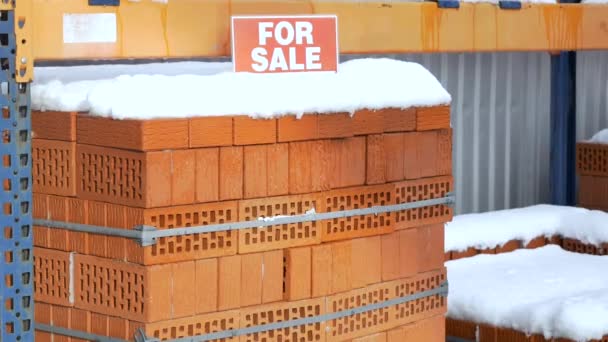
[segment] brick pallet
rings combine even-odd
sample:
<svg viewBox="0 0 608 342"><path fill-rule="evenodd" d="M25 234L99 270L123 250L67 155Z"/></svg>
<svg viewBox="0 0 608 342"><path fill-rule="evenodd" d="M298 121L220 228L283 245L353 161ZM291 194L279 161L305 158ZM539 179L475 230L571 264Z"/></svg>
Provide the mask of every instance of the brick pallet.
<svg viewBox="0 0 608 342"><path fill-rule="evenodd" d="M450 117L447 105L438 107L360 111L354 114L307 114L300 119L290 116L277 119L253 119L245 116L158 120L115 120L74 113L33 113L34 218L125 229L146 225L164 229L244 221L310 212L324 213L445 197L452 189ZM447 279L443 265L443 225L453 217L449 206L439 205L397 212L229 231L159 238L153 246L142 247L130 239L34 226L36 322L132 341L135 331L141 327L148 336L164 340L321 315L406 296L437 287ZM419 341L442 341L446 299L438 294L410 302L326 322L247 335L228 340L255 341ZM40 341L50 340L51 333L37 332ZM54 341L70 338L55 334Z"/></svg>
<svg viewBox="0 0 608 342"><path fill-rule="evenodd" d="M608 145L604 144L590 143L577 143L577 171L579 175L579 203L582 207L599 210L608 211Z"/></svg>

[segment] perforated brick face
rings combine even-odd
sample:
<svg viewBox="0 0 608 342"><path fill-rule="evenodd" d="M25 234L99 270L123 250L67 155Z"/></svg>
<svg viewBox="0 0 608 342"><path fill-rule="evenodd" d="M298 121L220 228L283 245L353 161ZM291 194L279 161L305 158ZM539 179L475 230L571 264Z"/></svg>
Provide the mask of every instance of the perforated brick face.
<svg viewBox="0 0 608 342"><path fill-rule="evenodd" d="M320 241L320 233L318 227L318 222L301 222L303 223L286 224L250 229L246 229L239 231L239 253L245 253L316 244ZM316 208L317 204L313 196L299 196L286 196L252 200L244 200L239 202L239 221L245 221L256 220L261 217L268 218L281 215L287 216L304 214L308 211Z"/></svg>
<svg viewBox="0 0 608 342"><path fill-rule="evenodd" d="M47 303L70 306L70 253L41 248L34 248L34 288L35 300Z"/></svg>
<svg viewBox="0 0 608 342"><path fill-rule="evenodd" d="M608 249L606 248L598 247L594 245L590 244L586 244L580 241L580 240L568 238L564 238L562 241L562 246L565 250L569 251L583 254L600 255L608 255Z"/></svg>
<svg viewBox="0 0 608 342"><path fill-rule="evenodd" d="M398 183L395 188L396 203L408 203L444 197L452 190L453 180L449 175L445 177L440 177L423 179ZM396 213L396 221L397 229L409 228L424 225L429 225L437 223L442 223L451 220L454 211L449 206L443 205L436 205L402 211Z"/></svg>
<svg viewBox="0 0 608 342"><path fill-rule="evenodd" d="M75 143L49 140L35 139L32 142L32 169L33 191L39 193L67 196L76 196L75 165Z"/></svg>
<svg viewBox="0 0 608 342"><path fill-rule="evenodd" d="M237 231L225 231L159 238L156 244L147 249L147 259L146 263L151 264L184 260L188 260L235 254L237 249ZM222 202L219 203L154 209L146 210L146 224L162 229L229 223L237 221L237 202Z"/></svg>
<svg viewBox="0 0 608 342"><path fill-rule="evenodd" d="M144 311L145 269L132 264L113 262L107 259L81 255L77 255L75 259L74 272L75 301L76 307L104 314L123 317L139 321L144 321Z"/></svg>
<svg viewBox="0 0 608 342"><path fill-rule="evenodd" d="M602 144L597 144L579 143L577 146L577 167L579 174L593 176L604 176L608 177L608 145Z"/></svg>
<svg viewBox="0 0 608 342"><path fill-rule="evenodd" d="M320 194L320 212L331 212L355 209L361 209L376 206L382 206L394 204L393 184L387 184L385 185L371 186L332 191ZM323 232L322 241L331 241L389 233L394 230L394 218L392 213L381 213L376 215L365 215L321 221Z"/></svg>
<svg viewBox="0 0 608 342"><path fill-rule="evenodd" d="M85 145L77 145L77 166L79 183L77 189L80 198L110 202L115 202L119 199L124 205L142 206L145 199L144 182L145 154L119 150L110 150L105 148Z"/></svg>
<svg viewBox="0 0 608 342"><path fill-rule="evenodd" d="M186 318L154 323L146 326L146 334L150 337L158 338L162 341L207 334L232 329L238 328L239 320L239 315L238 311L225 311L218 313L194 316ZM238 341L238 338L229 338L231 339L209 340L211 341L234 342Z"/></svg>
<svg viewBox="0 0 608 342"><path fill-rule="evenodd" d="M436 295L409 302L329 321L327 337L327 341L342 341L383 331L435 315L444 313L446 309L446 298ZM335 295L327 298L328 312L334 312L351 309L360 306L377 303L409 295L438 287L446 278L446 271L444 270L419 274L410 278L387 282L370 286L366 288Z"/></svg>
<svg viewBox="0 0 608 342"><path fill-rule="evenodd" d="M280 322L321 315L325 313L324 306L324 299L316 299L267 305L242 310L241 315L241 328ZM271 342L275 341L290 342L318 342L325 341L325 323L322 322L289 328L274 330L247 335L241 337L241 342Z"/></svg>

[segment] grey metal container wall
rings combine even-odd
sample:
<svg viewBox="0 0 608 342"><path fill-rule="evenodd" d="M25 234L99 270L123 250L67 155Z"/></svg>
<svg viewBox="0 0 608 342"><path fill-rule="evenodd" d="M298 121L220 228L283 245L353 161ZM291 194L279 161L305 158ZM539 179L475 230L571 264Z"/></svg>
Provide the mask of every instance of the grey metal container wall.
<svg viewBox="0 0 608 342"><path fill-rule="evenodd" d="M453 161L455 181L456 214L512 208L547 202L549 198L550 59L548 53L477 53L471 54L388 55L384 56L420 63L432 72L452 95L452 125L454 129Z"/></svg>

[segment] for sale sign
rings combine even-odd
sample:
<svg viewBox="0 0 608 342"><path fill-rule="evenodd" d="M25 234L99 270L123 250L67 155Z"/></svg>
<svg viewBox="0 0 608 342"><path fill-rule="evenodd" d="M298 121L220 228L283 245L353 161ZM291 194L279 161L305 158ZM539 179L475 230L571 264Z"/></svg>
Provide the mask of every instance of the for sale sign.
<svg viewBox="0 0 608 342"><path fill-rule="evenodd" d="M232 17L232 53L235 72L271 73L292 72L337 71L338 61L337 16L315 15L313 16L240 16Z"/></svg>

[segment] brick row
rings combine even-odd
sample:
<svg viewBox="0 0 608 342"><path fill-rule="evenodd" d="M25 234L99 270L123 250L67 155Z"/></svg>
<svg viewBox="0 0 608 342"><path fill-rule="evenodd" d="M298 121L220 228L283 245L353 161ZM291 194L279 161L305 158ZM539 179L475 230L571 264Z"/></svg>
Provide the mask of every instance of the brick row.
<svg viewBox="0 0 608 342"><path fill-rule="evenodd" d="M194 234L159 239L154 246L141 247L134 241L128 239L34 226L34 242L36 246L127 261L147 265L228 255L248 253L319 244L323 241L334 241L389 233L398 228L407 228L446 222L452 218L452 208L442 205L393 213L387 213L319 221L277 225L234 231ZM254 220L262 218L269 219L279 216L304 214L309 211L328 212L363 208L445 196L451 187L451 177L440 177L421 180L342 189L306 195L282 196L259 199L200 204L149 209L137 208L122 205L50 195L34 194L33 214L36 218L129 229L142 224L164 229Z"/></svg>
<svg viewBox="0 0 608 342"><path fill-rule="evenodd" d="M438 176L451 174L451 130L404 133L392 133L327 140L301 141L286 143L141 152L41 139L34 140L34 192L68 196L146 208L209 202L223 200L246 199L293 194L301 194L350 187Z"/></svg>
<svg viewBox="0 0 608 342"><path fill-rule="evenodd" d="M34 112L32 119L34 138L59 140L139 151L239 145L248 145L333 138L340 138L387 132L399 132L450 128L450 106L431 107L403 109L363 110L358 111L352 116L347 113L323 114L307 114L299 118L288 116L277 119L255 119L245 116L203 117L184 119L126 120L116 120L68 112Z"/></svg>
<svg viewBox="0 0 608 342"><path fill-rule="evenodd" d="M384 281L382 263L385 258L379 238L366 238L329 244L329 258L317 257L313 261L313 249L309 247L232 256L154 266L145 266L86 255L71 254L36 248L35 274L35 301L69 307L146 323L248 307L258 308L260 304L333 296L337 293L344 295L357 291L366 291ZM414 279L427 269L413 265L398 274L397 279ZM432 267L435 274L443 269L441 260ZM320 267L325 267L324 275L313 273ZM401 262L412 262L399 255ZM417 238L409 244L418 242Z"/></svg>
<svg viewBox="0 0 608 342"><path fill-rule="evenodd" d="M577 164L576 164L579 175L584 176L593 176L608 177L608 145L604 144L586 143L578 143L576 147L577 160Z"/></svg>
<svg viewBox="0 0 608 342"><path fill-rule="evenodd" d="M446 341L446 320L443 315L439 315L402 326L391 330L386 333L387 338L387 342L406 342L413 341L443 342ZM475 337L471 340L475 341Z"/></svg>

